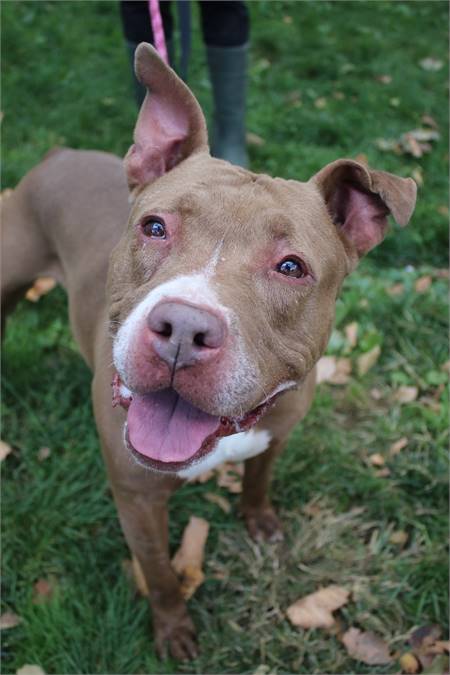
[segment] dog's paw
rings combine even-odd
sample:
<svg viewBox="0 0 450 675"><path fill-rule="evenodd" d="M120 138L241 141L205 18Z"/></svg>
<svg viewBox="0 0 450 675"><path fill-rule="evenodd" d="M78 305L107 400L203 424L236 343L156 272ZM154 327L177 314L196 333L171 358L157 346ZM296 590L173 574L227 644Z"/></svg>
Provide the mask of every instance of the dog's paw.
<svg viewBox="0 0 450 675"><path fill-rule="evenodd" d="M250 536L256 541L267 541L271 543L281 542L284 538L282 525L272 506L268 506L260 509L243 508L242 513Z"/></svg>
<svg viewBox="0 0 450 675"><path fill-rule="evenodd" d="M188 614L184 613L180 618L176 619L172 618L163 622L160 619L154 626L156 651L160 659L165 659L169 653L174 660L187 661L197 658L199 652L194 624Z"/></svg>

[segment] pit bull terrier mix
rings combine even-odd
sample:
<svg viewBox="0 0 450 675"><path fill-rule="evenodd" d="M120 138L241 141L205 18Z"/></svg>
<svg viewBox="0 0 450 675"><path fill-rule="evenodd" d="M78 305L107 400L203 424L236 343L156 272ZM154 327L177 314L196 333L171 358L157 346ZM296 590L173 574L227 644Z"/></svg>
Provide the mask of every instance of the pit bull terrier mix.
<svg viewBox="0 0 450 675"><path fill-rule="evenodd" d="M82 354L94 373L93 394L95 416L112 488L127 543L141 566L150 591L156 645L160 654L168 645L174 658L183 659L196 656L195 632L169 559L167 501L173 489L224 460L246 460L241 509L251 537L277 540L282 530L268 496L271 467L293 428L307 413L315 387L315 364L326 348L333 322L336 298L346 275L356 266L358 259L384 238L389 213L401 225L406 225L415 206L415 183L343 158L328 165L305 183L256 174L209 156L205 120L194 95L148 44L141 44L136 53L136 74L148 90L125 163L108 153L55 149L23 179L4 205L2 298L9 309L38 275L55 276L68 290L70 321Z"/></svg>

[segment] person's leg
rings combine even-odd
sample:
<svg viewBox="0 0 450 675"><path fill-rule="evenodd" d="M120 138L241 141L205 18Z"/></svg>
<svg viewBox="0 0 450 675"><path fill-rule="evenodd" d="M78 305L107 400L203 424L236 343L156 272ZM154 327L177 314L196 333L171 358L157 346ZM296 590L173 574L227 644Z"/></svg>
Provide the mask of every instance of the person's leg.
<svg viewBox="0 0 450 675"><path fill-rule="evenodd" d="M214 124L212 144L212 154L238 165L247 166L248 160L245 144L245 126L249 24L249 14L245 3L238 0L213 1L203 0L200 4L203 36L206 46L208 63L213 90L214 104Z"/></svg>
<svg viewBox="0 0 450 675"><path fill-rule="evenodd" d="M147 0L121 0L120 5L120 9L123 31L130 60L135 91L135 95L138 105L141 105L145 96L146 90L138 81L134 72L134 55L137 45L141 42L148 42L153 44L153 35ZM173 21L170 6L171 0L161 0L160 5L160 9L170 60L172 63L172 55L170 46L173 28Z"/></svg>

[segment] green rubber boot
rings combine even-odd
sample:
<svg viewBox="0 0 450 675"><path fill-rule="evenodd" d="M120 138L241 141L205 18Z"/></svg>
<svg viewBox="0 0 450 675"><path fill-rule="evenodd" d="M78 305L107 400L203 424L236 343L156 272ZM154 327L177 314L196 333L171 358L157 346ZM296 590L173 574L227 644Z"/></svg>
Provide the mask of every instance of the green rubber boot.
<svg viewBox="0 0 450 675"><path fill-rule="evenodd" d="M236 47L217 47L207 46L207 57L213 91L214 105L214 120L212 145L211 149L213 156L226 160L234 164L244 167L248 167L248 157L246 149L246 130L245 123L247 78L248 44Z"/></svg>

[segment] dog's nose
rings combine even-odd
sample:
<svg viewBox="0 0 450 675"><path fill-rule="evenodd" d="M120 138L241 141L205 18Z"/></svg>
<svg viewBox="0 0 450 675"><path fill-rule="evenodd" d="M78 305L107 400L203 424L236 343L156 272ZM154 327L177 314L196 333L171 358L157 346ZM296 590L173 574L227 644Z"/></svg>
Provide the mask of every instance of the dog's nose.
<svg viewBox="0 0 450 675"><path fill-rule="evenodd" d="M153 308L147 319L148 328L154 335L152 345L159 357L171 367L180 368L209 360L217 355L218 350L223 346L227 333L227 328L224 320L214 313L206 309L178 301L163 301Z"/></svg>

